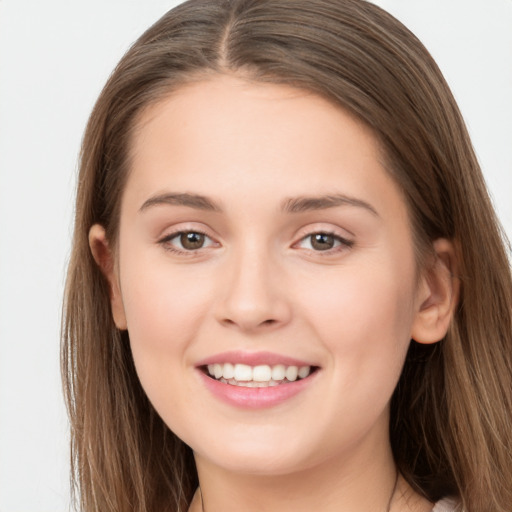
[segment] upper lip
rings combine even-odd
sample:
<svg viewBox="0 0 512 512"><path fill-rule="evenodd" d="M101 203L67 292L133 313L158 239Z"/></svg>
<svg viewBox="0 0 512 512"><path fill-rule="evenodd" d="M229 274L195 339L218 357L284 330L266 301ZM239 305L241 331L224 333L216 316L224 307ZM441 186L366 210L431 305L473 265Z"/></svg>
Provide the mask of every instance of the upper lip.
<svg viewBox="0 0 512 512"><path fill-rule="evenodd" d="M228 363L235 364L245 364L250 366L265 365L274 366L280 364L287 366L296 366L300 367L307 366L314 366L312 363L292 357L266 351L253 352L241 351L227 351L210 356L196 363L198 367L207 365Z"/></svg>

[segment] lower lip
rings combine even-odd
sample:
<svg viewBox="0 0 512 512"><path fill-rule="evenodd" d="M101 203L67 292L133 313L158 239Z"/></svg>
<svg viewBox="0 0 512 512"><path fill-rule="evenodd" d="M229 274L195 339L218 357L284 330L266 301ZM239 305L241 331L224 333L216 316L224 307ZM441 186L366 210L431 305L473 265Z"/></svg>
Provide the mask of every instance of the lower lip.
<svg viewBox="0 0 512 512"><path fill-rule="evenodd" d="M211 393L224 402L240 408L253 409L269 408L284 403L307 388L313 382L318 371L316 371L305 378L297 381L282 384L275 386L256 388L247 387L225 384L210 377L200 370L198 370L202 379L204 384Z"/></svg>

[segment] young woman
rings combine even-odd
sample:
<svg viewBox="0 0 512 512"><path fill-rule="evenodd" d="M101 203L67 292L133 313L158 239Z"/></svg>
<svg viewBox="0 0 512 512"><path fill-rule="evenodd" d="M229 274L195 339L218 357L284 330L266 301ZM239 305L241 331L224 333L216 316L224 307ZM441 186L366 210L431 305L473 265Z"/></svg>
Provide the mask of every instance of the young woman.
<svg viewBox="0 0 512 512"><path fill-rule="evenodd" d="M505 245L460 113L441 73L421 43L392 16L362 0L191 0L170 11L135 43L110 77L91 116L84 139L78 188L74 242L69 270L65 310L63 368L71 420L74 480L82 511L253 511L429 511L506 512L512 504L512 281Z"/></svg>

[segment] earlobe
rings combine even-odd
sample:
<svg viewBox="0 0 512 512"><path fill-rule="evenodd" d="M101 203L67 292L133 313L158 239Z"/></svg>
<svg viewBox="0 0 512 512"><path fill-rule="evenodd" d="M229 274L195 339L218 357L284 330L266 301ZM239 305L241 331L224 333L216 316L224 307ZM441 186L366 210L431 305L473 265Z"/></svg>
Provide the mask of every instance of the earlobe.
<svg viewBox="0 0 512 512"><path fill-rule="evenodd" d="M457 275L457 256L454 244L446 239L437 239L433 244L435 255L434 261L424 272L419 288L418 306L412 328L411 338L420 343L427 344L438 342L445 337L457 306L460 289L460 281Z"/></svg>
<svg viewBox="0 0 512 512"><path fill-rule="evenodd" d="M89 231L89 246L94 259L96 263L109 283L111 308L114 322L117 328L121 330L127 330L126 318L117 274L115 264L115 259L106 237L105 229L100 224L94 224Z"/></svg>

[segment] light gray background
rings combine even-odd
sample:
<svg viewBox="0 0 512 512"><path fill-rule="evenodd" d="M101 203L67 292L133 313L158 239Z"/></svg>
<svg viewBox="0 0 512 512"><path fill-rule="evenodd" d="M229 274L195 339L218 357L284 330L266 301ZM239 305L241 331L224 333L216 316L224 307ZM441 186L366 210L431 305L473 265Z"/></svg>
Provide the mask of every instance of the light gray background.
<svg viewBox="0 0 512 512"><path fill-rule="evenodd" d="M59 329L62 292L70 239L76 163L81 137L89 112L111 70L132 41L164 12L179 2L159 0L0 0L0 512L38 512L63 511L69 508L67 422L60 386L59 363ZM434 55L452 88L467 122L496 206L509 237L512 233L512 0L378 0L378 4L389 10L417 34Z"/></svg>

